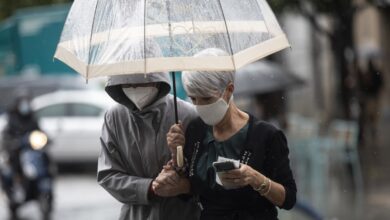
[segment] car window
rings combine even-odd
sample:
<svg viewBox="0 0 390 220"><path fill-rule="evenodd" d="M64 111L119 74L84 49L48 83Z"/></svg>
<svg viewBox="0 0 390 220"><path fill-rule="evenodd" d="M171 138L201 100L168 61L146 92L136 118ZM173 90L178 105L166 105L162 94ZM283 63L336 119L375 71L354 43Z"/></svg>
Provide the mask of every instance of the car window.
<svg viewBox="0 0 390 220"><path fill-rule="evenodd" d="M74 104L69 104L71 105L70 112L70 116L77 117L96 117L100 116L103 110L103 109L97 106L92 105L88 104L80 103L72 103Z"/></svg>
<svg viewBox="0 0 390 220"><path fill-rule="evenodd" d="M37 110L36 115L38 118L47 117L62 117L67 116L67 104L54 104L56 105L51 105Z"/></svg>

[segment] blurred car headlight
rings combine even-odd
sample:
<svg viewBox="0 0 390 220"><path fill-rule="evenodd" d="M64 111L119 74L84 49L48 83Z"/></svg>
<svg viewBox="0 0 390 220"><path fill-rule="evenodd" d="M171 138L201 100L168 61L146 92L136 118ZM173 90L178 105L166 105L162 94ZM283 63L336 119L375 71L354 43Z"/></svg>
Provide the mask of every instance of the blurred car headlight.
<svg viewBox="0 0 390 220"><path fill-rule="evenodd" d="M29 139L29 140L31 147L35 150L40 150L44 148L47 144L48 142L48 138L46 134L40 131L34 131L30 134Z"/></svg>

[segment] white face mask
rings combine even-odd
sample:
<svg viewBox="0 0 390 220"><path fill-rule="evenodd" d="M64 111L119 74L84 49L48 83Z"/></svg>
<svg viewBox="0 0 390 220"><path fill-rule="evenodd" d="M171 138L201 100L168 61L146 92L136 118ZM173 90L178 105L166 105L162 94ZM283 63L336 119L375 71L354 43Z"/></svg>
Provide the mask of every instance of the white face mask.
<svg viewBox="0 0 390 220"><path fill-rule="evenodd" d="M158 89L155 87L130 87L128 88L122 88L122 89L124 93L135 105L139 110L141 110L148 105L152 103L157 96L158 94Z"/></svg>
<svg viewBox="0 0 390 220"><path fill-rule="evenodd" d="M221 122L227 111L227 109L228 111L230 100L228 104L223 98L219 98L217 101L211 104L205 105L195 105L197 111L201 119L207 124L211 126L213 126Z"/></svg>

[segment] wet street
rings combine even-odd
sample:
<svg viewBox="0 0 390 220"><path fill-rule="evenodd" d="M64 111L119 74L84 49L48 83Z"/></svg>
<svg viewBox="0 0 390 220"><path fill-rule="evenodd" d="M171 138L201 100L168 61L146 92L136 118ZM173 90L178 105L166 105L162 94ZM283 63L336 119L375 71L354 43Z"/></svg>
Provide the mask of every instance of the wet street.
<svg viewBox="0 0 390 220"><path fill-rule="evenodd" d="M338 180L334 175L329 176L331 185L326 193L327 196L320 201L323 205L330 203L331 205L326 209L317 210L328 220L385 220L390 219L390 161L388 157L390 154L390 147L385 143L390 143L390 136L385 133L390 130L390 109L383 114L380 132L378 146L369 146L362 150L361 156L362 158L365 190L363 197L363 201L361 205L356 205L356 201L355 192L349 187L344 184L342 188L337 184L331 184ZM89 171L84 173L59 175L56 180L55 191L55 209L53 215L53 220L113 220L118 219L121 204L115 200L97 184L94 172ZM38 220L40 217L37 204L32 202L23 207L20 211L21 220ZM303 216L298 210L294 209L294 211L282 211L279 216L281 220L309 220L310 218ZM4 196L0 192L0 220L7 220L7 211ZM304 190L302 186L298 186L300 191Z"/></svg>
<svg viewBox="0 0 390 220"><path fill-rule="evenodd" d="M121 204L115 200L96 183L96 179L94 175L67 175L65 176L61 176L57 178L55 188L55 209L53 215L53 219L58 220L84 220L88 219L99 220L105 220L116 219L118 218ZM22 220L38 220L40 216L38 206L34 201L25 205L20 211L20 216ZM4 195L0 194L0 220L7 220L7 211L4 199Z"/></svg>
<svg viewBox="0 0 390 220"><path fill-rule="evenodd" d="M88 219L99 220L117 220L119 215L121 204L115 200L97 184L94 175L90 174L79 174L77 175L64 175L57 178L55 188L55 209L53 215L53 220L84 220ZM368 187L364 205L361 211L360 218L353 217L351 203L346 201L342 202L340 198L335 202L339 208L335 208L329 213L325 214L325 219L344 220L354 220L358 219L371 220L386 220L390 215L389 186L379 185L377 187ZM20 209L20 214L21 220L39 220L40 216L37 204L34 202L30 202ZM308 220L309 218L303 216L296 211L289 212L287 211L282 211L279 217L283 220ZM0 220L7 220L7 207L4 199L4 195L0 194Z"/></svg>

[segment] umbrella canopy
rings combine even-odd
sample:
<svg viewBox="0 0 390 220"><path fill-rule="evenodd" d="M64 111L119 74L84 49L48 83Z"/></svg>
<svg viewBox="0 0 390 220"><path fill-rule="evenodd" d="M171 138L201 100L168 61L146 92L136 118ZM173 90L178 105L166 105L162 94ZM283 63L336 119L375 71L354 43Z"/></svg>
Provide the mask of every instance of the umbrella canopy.
<svg viewBox="0 0 390 220"><path fill-rule="evenodd" d="M367 59L378 59L383 57L383 55L380 48L379 49L379 45L375 45L371 43L368 43L360 45L357 48L357 54L358 58Z"/></svg>
<svg viewBox="0 0 390 220"><path fill-rule="evenodd" d="M304 81L300 78L294 74L282 68L278 65L272 62L264 60L253 63L241 69L236 73L235 86L235 95L251 95L262 94L276 91L285 90L291 88L295 86L303 85Z"/></svg>
<svg viewBox="0 0 390 220"><path fill-rule="evenodd" d="M288 41L269 6L265 0L121 0L111 1L95 0L75 0L67 18L60 41L54 56L68 65L87 78L110 75L172 71L195 70L206 70L223 71L236 70L245 65L288 47ZM198 52L207 48L219 48L225 50L229 55L214 57L192 57ZM153 45L157 44L160 52L156 52Z"/></svg>

